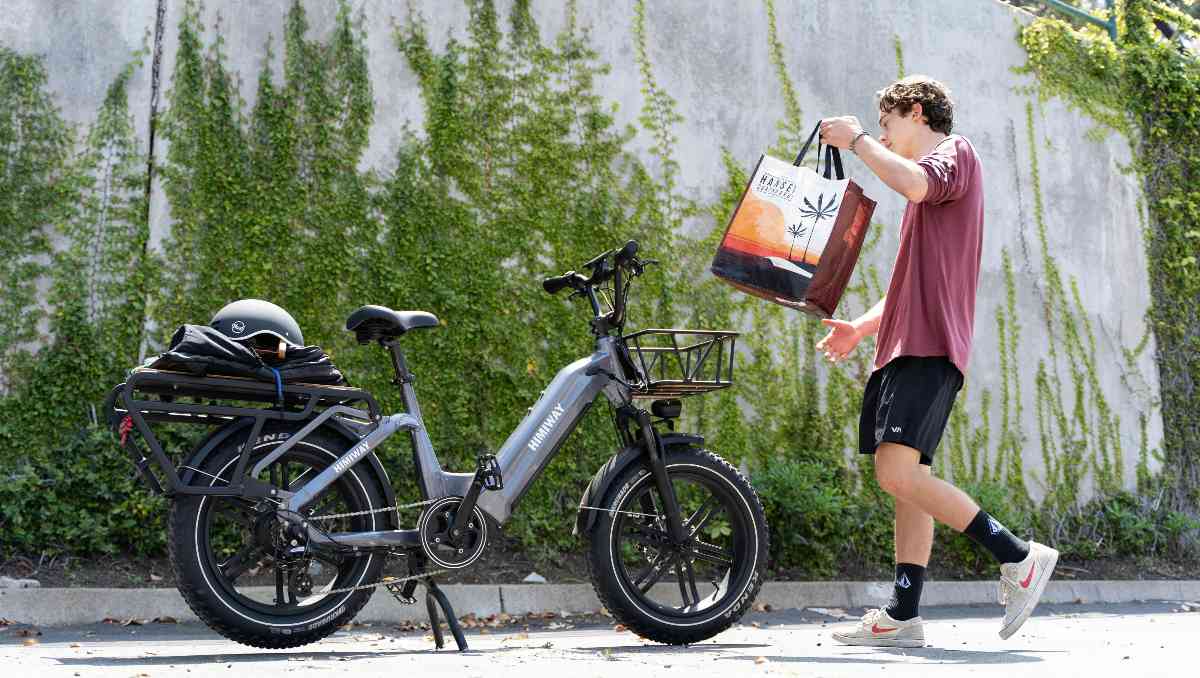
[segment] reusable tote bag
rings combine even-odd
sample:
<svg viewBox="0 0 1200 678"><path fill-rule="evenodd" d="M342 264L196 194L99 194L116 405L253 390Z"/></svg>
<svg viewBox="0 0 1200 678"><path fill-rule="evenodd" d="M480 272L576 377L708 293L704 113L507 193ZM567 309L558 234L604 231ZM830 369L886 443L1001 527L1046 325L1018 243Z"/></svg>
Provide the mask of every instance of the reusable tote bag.
<svg viewBox="0 0 1200 678"><path fill-rule="evenodd" d="M817 171L800 165L819 130L819 123L792 164L763 154L731 218L711 266L713 274L742 291L824 318L832 316L853 273L876 203L864 195L861 187L844 176L839 149L826 145L823 174L821 168L822 143L817 139Z"/></svg>

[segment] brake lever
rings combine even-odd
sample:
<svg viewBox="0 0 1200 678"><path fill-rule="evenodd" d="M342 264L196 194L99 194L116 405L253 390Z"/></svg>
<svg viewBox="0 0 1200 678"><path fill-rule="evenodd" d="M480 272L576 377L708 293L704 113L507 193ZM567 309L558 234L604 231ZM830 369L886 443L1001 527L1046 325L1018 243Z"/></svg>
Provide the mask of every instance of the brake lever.
<svg viewBox="0 0 1200 678"><path fill-rule="evenodd" d="M639 276L643 274L647 266L652 265L656 265L660 263L658 260L650 259L634 259L631 263L632 272L633 272L635 276Z"/></svg>

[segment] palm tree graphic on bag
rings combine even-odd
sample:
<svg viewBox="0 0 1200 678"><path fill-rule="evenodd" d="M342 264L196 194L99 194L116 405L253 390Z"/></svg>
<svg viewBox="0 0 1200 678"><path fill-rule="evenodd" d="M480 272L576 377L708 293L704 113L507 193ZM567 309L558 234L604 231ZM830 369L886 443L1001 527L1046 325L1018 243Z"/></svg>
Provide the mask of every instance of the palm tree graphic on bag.
<svg viewBox="0 0 1200 678"><path fill-rule="evenodd" d="M823 219L832 218L837 212L837 195L831 196L829 203L825 205L823 193L819 193L815 207L808 198L803 198L804 207L800 209L801 221L786 228L788 233L792 236L792 242L789 248L788 259L791 260L795 242L800 237L809 236L803 251L807 253L817 223ZM812 222L806 229L803 225L803 218L812 218Z"/></svg>

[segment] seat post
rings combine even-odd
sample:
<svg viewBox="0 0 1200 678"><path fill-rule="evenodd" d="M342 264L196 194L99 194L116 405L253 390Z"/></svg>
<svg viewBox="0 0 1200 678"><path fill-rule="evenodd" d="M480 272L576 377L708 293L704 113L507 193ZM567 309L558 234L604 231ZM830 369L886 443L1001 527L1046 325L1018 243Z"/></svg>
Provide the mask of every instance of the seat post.
<svg viewBox="0 0 1200 678"><path fill-rule="evenodd" d="M396 338L380 339L380 344L387 348L391 356L393 366L396 376L392 382L401 388L402 402L406 412L420 419L421 413L414 386L414 376L407 366L407 362Z"/></svg>
<svg viewBox="0 0 1200 678"><path fill-rule="evenodd" d="M408 370L406 361L398 342L395 338L390 338L385 340L380 340L380 344L388 349L396 376L392 382L399 386L413 383L413 374Z"/></svg>

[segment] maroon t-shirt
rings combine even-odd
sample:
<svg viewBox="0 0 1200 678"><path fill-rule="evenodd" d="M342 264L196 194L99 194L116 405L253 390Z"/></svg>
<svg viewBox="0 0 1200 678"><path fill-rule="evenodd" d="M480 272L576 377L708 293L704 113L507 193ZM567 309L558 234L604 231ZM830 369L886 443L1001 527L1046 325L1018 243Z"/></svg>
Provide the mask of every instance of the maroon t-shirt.
<svg viewBox="0 0 1200 678"><path fill-rule="evenodd" d="M950 135L917 162L927 176L928 190L922 203L908 203L902 221L899 247L888 289L877 337L875 368L879 369L898 356L946 356L965 375L972 342L974 312L982 245L984 207L981 165L970 141L959 135Z"/></svg>

